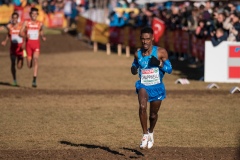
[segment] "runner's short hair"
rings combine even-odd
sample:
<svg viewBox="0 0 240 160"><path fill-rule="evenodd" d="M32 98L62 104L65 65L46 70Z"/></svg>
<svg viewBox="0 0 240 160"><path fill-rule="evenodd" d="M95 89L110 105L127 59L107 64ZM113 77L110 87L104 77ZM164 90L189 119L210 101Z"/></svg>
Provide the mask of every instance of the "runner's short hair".
<svg viewBox="0 0 240 160"><path fill-rule="evenodd" d="M150 27L145 27L141 30L141 34L146 33L154 34L153 33L153 29Z"/></svg>
<svg viewBox="0 0 240 160"><path fill-rule="evenodd" d="M20 15L16 12L13 12L11 17L15 16L15 14L18 18L19 16Z"/></svg>
<svg viewBox="0 0 240 160"><path fill-rule="evenodd" d="M34 11L38 12L38 9L34 7L32 7L30 11L30 13L34 12Z"/></svg>

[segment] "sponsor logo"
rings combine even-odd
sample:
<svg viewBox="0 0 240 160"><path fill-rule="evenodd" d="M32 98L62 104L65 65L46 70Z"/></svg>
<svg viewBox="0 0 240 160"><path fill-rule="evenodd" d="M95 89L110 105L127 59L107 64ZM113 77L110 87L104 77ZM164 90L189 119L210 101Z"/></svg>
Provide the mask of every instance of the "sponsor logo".
<svg viewBox="0 0 240 160"><path fill-rule="evenodd" d="M236 47L235 50L235 52L239 52L240 51L240 47Z"/></svg>
<svg viewBox="0 0 240 160"><path fill-rule="evenodd" d="M142 69L142 74L150 74L154 73L154 70L152 69L144 69L143 71Z"/></svg>
<svg viewBox="0 0 240 160"><path fill-rule="evenodd" d="M232 58L240 58L240 46L239 45L237 46L231 46L230 44L229 49L229 57Z"/></svg>

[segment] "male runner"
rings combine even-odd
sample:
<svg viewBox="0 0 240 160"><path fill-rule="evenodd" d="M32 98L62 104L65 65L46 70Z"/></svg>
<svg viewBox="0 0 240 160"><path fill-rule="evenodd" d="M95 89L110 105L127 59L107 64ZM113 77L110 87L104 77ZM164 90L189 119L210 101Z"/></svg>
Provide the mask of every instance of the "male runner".
<svg viewBox="0 0 240 160"><path fill-rule="evenodd" d="M141 36L142 48L135 53L134 58L131 69L131 74L135 75L139 72L139 76L140 80L137 81L135 85L138 95L139 105L139 116L143 132L143 135L140 146L141 149L148 148L148 149L152 148L154 142L153 133L154 128L158 118L158 112L161 105L162 100L165 99L166 95L165 88L162 80L166 71L169 75L172 71L172 67L170 62L168 59L168 54L165 49L158 47L153 45L153 32L152 28L146 27L141 30ZM151 127L147 128L147 102L150 102L150 112L149 116L150 126Z"/></svg>
<svg viewBox="0 0 240 160"><path fill-rule="evenodd" d="M45 41L46 39L43 34L43 25L41 22L37 21L38 11L38 9L36 8L31 8L30 15L31 20L24 21L24 22L19 35L26 38L26 44L27 60L27 64L29 68L32 68L32 63L34 66L34 71L33 76L32 87L35 87L36 89L37 85L36 81L38 70L38 60L40 52L40 43L39 36L41 36L42 40Z"/></svg>
<svg viewBox="0 0 240 160"><path fill-rule="evenodd" d="M8 39L10 38L11 43L10 45L10 49L11 67L11 71L13 79L13 85L16 86L17 86L16 71L15 64L17 59L17 68L20 69L22 68L23 64L23 50L25 45L24 42L23 38L20 37L19 34L21 27L21 23L18 23L19 14L15 12L12 15L11 23L6 26L8 32L6 37L5 40L0 43L4 46L6 46Z"/></svg>

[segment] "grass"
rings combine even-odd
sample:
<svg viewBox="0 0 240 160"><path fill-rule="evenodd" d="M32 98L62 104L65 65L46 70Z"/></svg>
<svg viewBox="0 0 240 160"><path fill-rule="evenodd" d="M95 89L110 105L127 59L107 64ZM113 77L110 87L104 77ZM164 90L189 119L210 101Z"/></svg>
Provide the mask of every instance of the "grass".
<svg viewBox="0 0 240 160"><path fill-rule="evenodd" d="M76 144L93 144L113 148L138 146L142 134L138 116L138 105L134 87L137 76L132 76L129 69L132 59L121 56L114 55L108 56L102 52L96 53L81 51L79 52L72 52L65 54L42 54L40 58L40 67L38 81L39 86L37 90L29 88L31 84L32 70L27 69L25 65L22 70L18 71L18 81L21 87L17 88L6 85L0 85L0 96L1 100L0 107L0 149L6 149L10 150L19 149L35 150L36 149L69 149L73 147L60 144L61 141L70 142ZM164 147L238 147L239 143L240 119L239 94L229 95L229 90L232 86L240 84L219 84L220 89L210 90L206 89L207 84L201 81L197 81L191 80L189 85L184 85L174 84L175 80L180 77L180 72L174 69L174 75L167 75L164 79L167 90L167 98L163 103L159 112L159 119L155 129L155 146ZM8 54L1 54L1 82L12 82L9 69L10 65Z"/></svg>

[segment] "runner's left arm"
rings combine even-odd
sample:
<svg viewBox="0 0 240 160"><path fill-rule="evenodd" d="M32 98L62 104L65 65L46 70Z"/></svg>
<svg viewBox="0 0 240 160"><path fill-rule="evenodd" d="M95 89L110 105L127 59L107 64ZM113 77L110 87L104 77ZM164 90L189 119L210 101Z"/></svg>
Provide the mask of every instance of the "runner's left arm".
<svg viewBox="0 0 240 160"><path fill-rule="evenodd" d="M19 36L23 38L26 38L26 33L25 35L26 29L26 23L28 22L24 21L19 33Z"/></svg>
<svg viewBox="0 0 240 160"><path fill-rule="evenodd" d="M161 70L168 73L169 74L173 73L172 72L172 66L170 60L168 59L168 55L167 51L163 48L158 48L158 59L160 60L160 64L159 66Z"/></svg>
<svg viewBox="0 0 240 160"><path fill-rule="evenodd" d="M41 37L43 41L46 41L46 37L44 36L43 25L44 24L41 24L40 31L39 32Z"/></svg>

